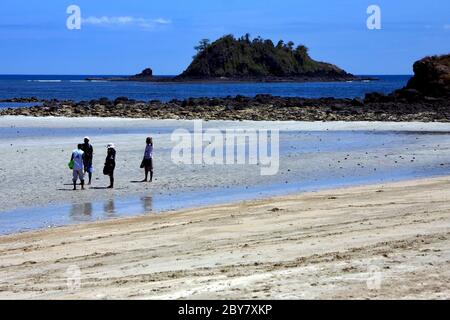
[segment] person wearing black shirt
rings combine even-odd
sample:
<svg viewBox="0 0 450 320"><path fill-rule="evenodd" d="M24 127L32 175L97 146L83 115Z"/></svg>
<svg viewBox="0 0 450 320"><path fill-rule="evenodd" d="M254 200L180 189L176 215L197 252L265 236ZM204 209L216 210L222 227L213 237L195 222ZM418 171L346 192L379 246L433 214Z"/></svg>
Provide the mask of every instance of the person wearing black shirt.
<svg viewBox="0 0 450 320"><path fill-rule="evenodd" d="M88 185L92 185L91 184L93 169L93 155L94 151L92 145L90 144L90 140L89 136L84 138L84 143L82 146L82 151L84 151L84 172L89 174L88 175Z"/></svg>
<svg viewBox="0 0 450 320"><path fill-rule="evenodd" d="M109 176L110 178L110 185L107 189L113 189L114 187L114 172L116 164L116 152L115 147L113 143L109 143L107 147L107 155L106 157L104 170L104 174Z"/></svg>

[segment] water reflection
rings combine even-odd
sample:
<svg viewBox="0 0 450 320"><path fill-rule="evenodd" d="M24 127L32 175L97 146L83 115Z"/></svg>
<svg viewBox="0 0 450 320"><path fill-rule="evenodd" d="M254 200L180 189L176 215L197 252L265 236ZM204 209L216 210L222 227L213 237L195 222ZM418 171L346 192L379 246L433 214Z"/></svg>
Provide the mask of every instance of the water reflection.
<svg viewBox="0 0 450 320"><path fill-rule="evenodd" d="M69 208L69 220L77 222L83 222L103 219L106 218L113 218L121 216L146 214L154 211L153 204L153 196L143 196L145 197L131 199L126 201L121 200L109 199L104 202L88 202L79 204L73 203Z"/></svg>
<svg viewBox="0 0 450 320"><path fill-rule="evenodd" d="M142 197L141 199L144 211L144 213L145 213L153 211L153 198L150 196L145 196L147 197Z"/></svg>
<svg viewBox="0 0 450 320"><path fill-rule="evenodd" d="M107 217L115 217L116 215L116 208L114 199L110 199L110 200L104 203L104 215Z"/></svg>
<svg viewBox="0 0 450 320"><path fill-rule="evenodd" d="M72 220L77 221L88 221L92 219L93 209L93 204L89 202L90 203L76 204L72 204L69 215Z"/></svg>

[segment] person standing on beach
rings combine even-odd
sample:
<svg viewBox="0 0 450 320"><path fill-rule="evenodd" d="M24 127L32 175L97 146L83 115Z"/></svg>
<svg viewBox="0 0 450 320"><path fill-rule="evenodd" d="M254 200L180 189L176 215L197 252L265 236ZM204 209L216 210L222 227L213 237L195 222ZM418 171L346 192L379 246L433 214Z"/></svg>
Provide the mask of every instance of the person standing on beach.
<svg viewBox="0 0 450 320"><path fill-rule="evenodd" d="M144 156L141 167L145 169L145 179L141 182L147 182L148 177L148 173L150 173L150 178L149 182L152 182L153 178L153 139L150 137L146 139L146 146Z"/></svg>
<svg viewBox="0 0 450 320"><path fill-rule="evenodd" d="M111 143L107 145L107 154L105 162L104 173L104 174L109 176L110 178L110 185L107 189L113 189L114 187L114 172L116 164L116 155L115 144Z"/></svg>
<svg viewBox="0 0 450 320"><path fill-rule="evenodd" d="M73 162L73 190L76 190L76 184L79 177L81 184L81 189L84 190L84 153L82 149L82 144L77 145L77 149L73 150L70 162L74 161Z"/></svg>
<svg viewBox="0 0 450 320"><path fill-rule="evenodd" d="M90 143L90 138L85 136L82 150L84 151L84 172L89 174L88 175L88 185L92 185L91 184L93 169L93 155L94 151L92 146Z"/></svg>

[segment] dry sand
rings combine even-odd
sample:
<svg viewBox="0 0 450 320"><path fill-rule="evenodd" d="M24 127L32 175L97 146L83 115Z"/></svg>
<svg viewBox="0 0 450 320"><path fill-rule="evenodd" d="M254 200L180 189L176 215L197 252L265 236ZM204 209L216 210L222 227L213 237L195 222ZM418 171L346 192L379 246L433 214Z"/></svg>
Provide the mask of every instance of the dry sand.
<svg viewBox="0 0 450 320"><path fill-rule="evenodd" d="M140 298L150 299L231 298L318 299L355 298L450 299L450 177L412 181L318 192L184 211L166 215L141 217L114 221L108 221L0 237L0 298L89 299ZM81 287L69 279L79 267Z"/></svg>

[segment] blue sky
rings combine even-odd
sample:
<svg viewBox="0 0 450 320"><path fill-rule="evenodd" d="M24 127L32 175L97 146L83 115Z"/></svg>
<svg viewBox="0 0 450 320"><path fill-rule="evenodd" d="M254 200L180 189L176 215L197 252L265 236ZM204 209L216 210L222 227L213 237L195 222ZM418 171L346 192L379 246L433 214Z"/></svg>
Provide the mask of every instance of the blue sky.
<svg viewBox="0 0 450 320"><path fill-rule="evenodd" d="M450 1L446 0L369 0L316 0L312 1L294 0L126 0L57 0L1 0L0 5L0 74L134 74L146 67L152 67L155 74L178 74L188 66L195 52L193 48L201 38L215 39L225 34L240 36L248 32L254 37L259 36L277 41L281 39L308 46L313 59L331 62L355 74L412 74L412 63L423 56L450 52ZM370 4L379 4L382 14L382 30L368 30L366 26L367 15L366 10ZM70 30L66 29L67 7L73 4L80 6L83 21L81 30Z"/></svg>

